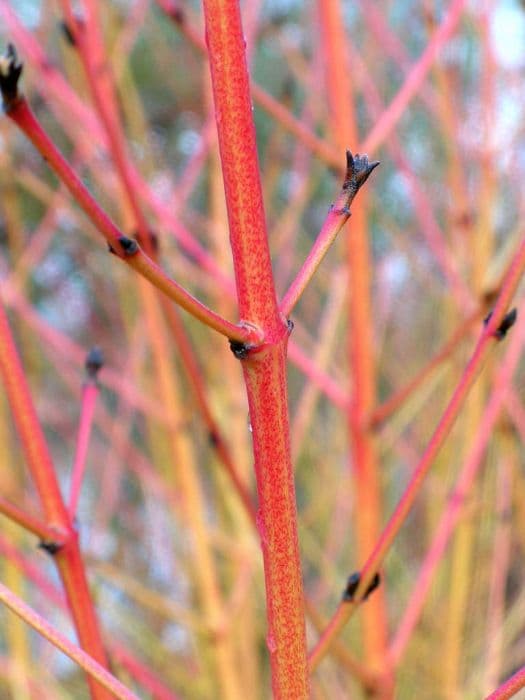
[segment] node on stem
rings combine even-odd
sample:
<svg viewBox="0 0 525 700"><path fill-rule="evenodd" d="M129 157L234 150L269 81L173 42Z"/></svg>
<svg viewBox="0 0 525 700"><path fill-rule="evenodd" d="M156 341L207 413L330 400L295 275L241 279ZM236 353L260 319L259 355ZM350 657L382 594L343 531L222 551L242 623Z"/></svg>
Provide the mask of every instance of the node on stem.
<svg viewBox="0 0 525 700"><path fill-rule="evenodd" d="M355 572L348 578L346 586L343 592L342 600L346 602L350 602L354 600L354 596L361 580L361 576L360 572ZM380 575L377 571L362 597L363 601L367 599L372 592L379 586L381 580Z"/></svg>
<svg viewBox="0 0 525 700"><path fill-rule="evenodd" d="M57 542L51 541L45 541L43 540L39 542L38 547L46 552L52 556L56 555L62 548L63 546L62 544Z"/></svg>
<svg viewBox="0 0 525 700"><path fill-rule="evenodd" d="M500 324L493 334L496 339L501 340L505 337L508 331L515 323L517 319L518 312L516 307L515 307L505 315ZM493 314L492 310L485 318L484 321L485 326L487 326Z"/></svg>

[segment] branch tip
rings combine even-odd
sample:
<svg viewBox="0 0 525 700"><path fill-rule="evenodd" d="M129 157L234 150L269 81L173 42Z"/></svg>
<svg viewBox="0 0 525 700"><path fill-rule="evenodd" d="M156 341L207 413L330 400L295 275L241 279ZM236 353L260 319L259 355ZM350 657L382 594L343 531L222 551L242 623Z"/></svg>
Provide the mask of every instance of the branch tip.
<svg viewBox="0 0 525 700"><path fill-rule="evenodd" d="M360 155L357 153L353 156L350 150L346 150L346 156L347 164L346 169L345 180L343 186L343 190L352 190L355 194L362 186L366 181L372 172L381 162L375 161L370 162L366 154Z"/></svg>
<svg viewBox="0 0 525 700"><path fill-rule="evenodd" d="M101 349L97 346L93 346L89 351L86 358L85 365L86 372L90 380L96 381L97 376L104 363L104 357Z"/></svg>
<svg viewBox="0 0 525 700"><path fill-rule="evenodd" d="M12 43L9 43L5 52L0 57L0 90L2 95L4 111L8 112L20 98L18 90L18 82L23 69L23 65L18 59L17 51Z"/></svg>

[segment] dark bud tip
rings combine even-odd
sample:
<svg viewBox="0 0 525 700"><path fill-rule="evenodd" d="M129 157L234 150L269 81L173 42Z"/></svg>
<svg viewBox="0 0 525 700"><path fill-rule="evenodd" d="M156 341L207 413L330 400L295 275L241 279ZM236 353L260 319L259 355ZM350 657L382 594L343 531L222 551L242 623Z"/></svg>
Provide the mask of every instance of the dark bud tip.
<svg viewBox="0 0 525 700"><path fill-rule="evenodd" d="M64 21L59 21L59 27L61 32L64 37L69 45L76 48L77 43L74 35L69 25Z"/></svg>
<svg viewBox="0 0 525 700"><path fill-rule="evenodd" d="M516 322L518 313L516 308L514 308L506 314L500 324L498 328L493 332L494 337L501 341L505 337L508 331ZM484 325L487 326L492 318L493 313L491 310L484 320Z"/></svg>
<svg viewBox="0 0 525 700"><path fill-rule="evenodd" d="M73 23L71 24L64 21L59 22L59 27L65 39L71 47L78 47L79 34L85 30L85 22L80 16L76 15L73 18Z"/></svg>
<svg viewBox="0 0 525 700"><path fill-rule="evenodd" d="M367 155L360 155L356 152L355 157L348 149L346 153L347 165L345 179L343 186L344 190L352 190L356 193L366 181L372 172L381 162L375 161L369 162Z"/></svg>
<svg viewBox="0 0 525 700"><path fill-rule="evenodd" d="M250 345L240 342L241 341L230 340L229 342L231 351L237 359L241 360L245 359L248 355L250 349Z"/></svg>
<svg viewBox="0 0 525 700"><path fill-rule="evenodd" d="M19 98L18 87L18 82L23 69L23 64L19 62L16 50L13 44L9 43L6 50L0 57L0 89L2 94L4 109L7 112Z"/></svg>
<svg viewBox="0 0 525 700"><path fill-rule="evenodd" d="M294 323L291 319L287 319L287 321L288 333L291 334L294 328Z"/></svg>
<svg viewBox="0 0 525 700"><path fill-rule="evenodd" d="M361 577L360 572L355 572L348 578L346 586L343 592L342 600L346 602L350 602L354 600L354 596L360 583ZM366 600L369 596L380 584L380 575L377 571L363 596L362 600Z"/></svg>
<svg viewBox="0 0 525 700"><path fill-rule="evenodd" d="M343 601L352 601L355 593L357 589L361 577L359 572L353 572L349 577L342 596Z"/></svg>
<svg viewBox="0 0 525 700"><path fill-rule="evenodd" d="M508 331L516 322L518 313L516 308L514 308L506 314L497 330L496 329L495 336L499 339L503 339L506 335Z"/></svg>
<svg viewBox="0 0 525 700"><path fill-rule="evenodd" d="M104 359L103 354L101 350L98 346L93 346L89 351L87 355L85 363L85 367L88 377L92 380L96 380L98 373L102 367L104 363Z"/></svg>
<svg viewBox="0 0 525 700"><path fill-rule="evenodd" d="M136 240L129 238L125 236L121 236L118 240L118 242L125 256L132 256L139 252L139 246Z"/></svg>
<svg viewBox="0 0 525 700"><path fill-rule="evenodd" d="M43 540L39 542L38 547L46 552L52 556L58 553L63 546L59 543L51 541L45 541Z"/></svg>

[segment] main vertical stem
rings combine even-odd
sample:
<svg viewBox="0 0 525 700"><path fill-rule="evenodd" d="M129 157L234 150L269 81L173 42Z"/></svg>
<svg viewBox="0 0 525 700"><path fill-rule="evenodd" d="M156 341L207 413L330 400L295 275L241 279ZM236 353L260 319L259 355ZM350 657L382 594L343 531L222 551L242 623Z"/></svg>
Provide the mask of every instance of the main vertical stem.
<svg viewBox="0 0 525 700"><path fill-rule="evenodd" d="M266 231L244 41L238 0L203 0L215 109L240 314L241 319L259 326L265 336L263 344L255 348L246 348L242 362L249 403L259 504L258 522L264 563L267 601L268 635L274 697L300 700L308 697L304 604L298 544L296 505L290 449L286 370L287 323L278 311Z"/></svg>

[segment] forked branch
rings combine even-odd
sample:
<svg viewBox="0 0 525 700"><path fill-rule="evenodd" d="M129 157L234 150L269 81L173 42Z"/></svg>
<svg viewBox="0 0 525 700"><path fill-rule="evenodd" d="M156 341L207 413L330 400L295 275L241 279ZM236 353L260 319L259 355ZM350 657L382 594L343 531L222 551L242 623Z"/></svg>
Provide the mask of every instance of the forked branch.
<svg viewBox="0 0 525 700"><path fill-rule="evenodd" d="M4 55L0 56L0 87L6 114L28 137L91 220L94 225L107 241L110 251L148 280L169 298L202 322L233 341L258 345L262 340L262 334L259 329L250 324L233 324L220 316L190 294L187 290L172 279L142 250L137 241L126 236L101 208L41 126L22 93L18 89L18 82L24 66L19 62L14 46L10 43Z"/></svg>

